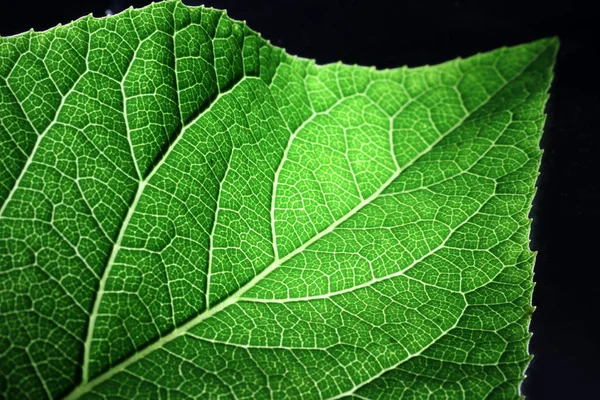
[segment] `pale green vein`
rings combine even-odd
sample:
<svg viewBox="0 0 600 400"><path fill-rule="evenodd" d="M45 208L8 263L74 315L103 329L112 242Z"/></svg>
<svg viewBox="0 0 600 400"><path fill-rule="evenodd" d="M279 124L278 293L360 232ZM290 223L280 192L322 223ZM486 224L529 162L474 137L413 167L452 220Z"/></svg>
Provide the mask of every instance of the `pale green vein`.
<svg viewBox="0 0 600 400"><path fill-rule="evenodd" d="M121 243L125 235L128 226L133 216L143 194L145 187L155 174L163 165L174 148L175 148L187 129L192 126L211 110L221 97L229 93L244 81L252 78L244 77L230 87L228 91L220 93L207 108L203 111L187 125L182 128L165 153L158 161L144 179L139 181L135 195L120 229L116 240L113 246L101 279L99 283L98 291L90 317L84 348L84 361L82 369L82 379L83 383L89 382L89 368L91 349L94 334L94 330L106 284L112 268L121 247Z"/></svg>
<svg viewBox="0 0 600 400"><path fill-rule="evenodd" d="M42 133L39 133L31 151L12 188L5 199L4 202L0 208L0 218L2 218L6 209L8 204L15 194L34 159L43 139L51 128L54 126L57 121L66 100L70 94L77 86L77 85L89 70L86 69L77 79L73 84L70 90L63 96L61 96L61 100L58 106L53 119ZM88 42L88 47L86 53L86 67L90 49L89 46L89 39ZM35 131L35 128L30 121L31 126ZM23 111L25 115L29 119L28 115ZM8 80L5 79L9 88Z"/></svg>
<svg viewBox="0 0 600 400"><path fill-rule="evenodd" d="M244 294L281 265L294 257L331 232L377 198L401 173L415 163L432 149L443 139L463 124L467 119L490 101L497 94L509 84L521 76L526 69L537 60L542 51L522 70L504 83L497 89L483 102L462 118L444 134L440 136L401 168L397 170L370 196L356 205L353 209L325 229L285 256L276 260L227 299L195 317L187 322L108 370L90 381L86 380L65 398L68 399L75 399L124 370L130 365L175 339L187 333L190 329L219 312L242 299ZM165 154L148 175L146 179L139 184L136 195L124 222L101 281L98 297L95 304L90 323L92 333L100 302L106 281L124 235L125 229L133 214L146 184L165 161L171 151L183 135L185 127ZM290 143L297 133L310 122L310 117L297 130L295 134L290 137ZM210 107L198 116L192 123L196 122L203 115L218 101L218 96ZM90 340L86 340L87 359L89 364L89 348L92 335L88 335ZM366 381L345 394L349 394L370 381ZM389 119L393 120L405 108L402 108ZM386 369L371 379L372 381L387 371ZM84 364L84 373L87 378L87 364ZM284 155L284 160L290 147L289 142ZM397 366L388 368L389 371Z"/></svg>

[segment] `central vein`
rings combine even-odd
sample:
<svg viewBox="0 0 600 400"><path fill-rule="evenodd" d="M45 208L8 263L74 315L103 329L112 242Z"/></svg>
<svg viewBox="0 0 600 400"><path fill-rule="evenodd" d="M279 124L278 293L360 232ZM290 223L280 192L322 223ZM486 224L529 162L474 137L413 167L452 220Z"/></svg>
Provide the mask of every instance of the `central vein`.
<svg viewBox="0 0 600 400"><path fill-rule="evenodd" d="M147 184L164 163L188 127L194 124L213 107L222 96L230 92L243 81L250 78L244 77L225 92L219 94L207 109L183 127L164 155L154 166L146 178L139 182L134 198L120 230L99 285L99 289L90 318L88 333L86 339L82 383L64 398L70 400L76 399L117 374L123 371L132 364L177 338L185 334L195 326L226 308L238 302L243 295L281 265L288 261L331 232L381 195L396 179L399 175L426 154L442 140L458 128L478 110L486 104L511 82L520 76L539 55L533 61L510 79L505 81L484 101L468 112L450 128L427 146L402 167L398 166L394 152L393 133L393 120L412 102L419 97L413 98L405 104L391 117L389 134L390 154L393 158L397 168L381 186L370 196L359 203L342 217L297 248L280 259L275 251L275 261L240 288L228 298L203 312L159 339L91 380L88 375L91 345L96 320L107 280L118 253L128 225L134 213ZM273 197L276 190L278 175L281 170L292 142L300 130L308 124L319 113L315 113L299 127L290 137L281 162L275 174L275 181L273 189ZM270 217L274 217L272 208ZM273 224L273 238L275 236Z"/></svg>

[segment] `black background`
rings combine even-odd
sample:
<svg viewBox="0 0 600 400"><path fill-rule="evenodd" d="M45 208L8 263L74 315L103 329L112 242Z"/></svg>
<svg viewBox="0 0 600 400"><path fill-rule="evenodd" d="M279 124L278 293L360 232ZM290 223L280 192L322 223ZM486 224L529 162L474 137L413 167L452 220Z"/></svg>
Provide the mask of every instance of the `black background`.
<svg viewBox="0 0 600 400"><path fill-rule="evenodd" d="M597 60L600 49L600 42L594 40L600 15L593 10L592 2L564 1L459 1L402 1L314 0L310 1L222 0L197 1L185 0L186 4L201 4L227 9L230 17L247 21L249 26L292 54L315 59L321 64L341 60L346 63L383 67L414 66L439 63L460 56L464 57L506 45L514 45L557 34L561 42L550 99L547 108L548 118L541 143L544 153L533 210L532 249L539 251L535 271L534 313L531 328L534 334L529 350L535 355L523 386L523 394L532 399L597 398L600 375L600 333L594 329L600 314L600 264L598 255L600 220L599 176L596 170L600 153L600 65ZM11 35L30 29L43 30L90 13L101 17L109 8L114 14L131 5L144 6L148 1L107 0L68 2L11 0L0 5L0 35Z"/></svg>

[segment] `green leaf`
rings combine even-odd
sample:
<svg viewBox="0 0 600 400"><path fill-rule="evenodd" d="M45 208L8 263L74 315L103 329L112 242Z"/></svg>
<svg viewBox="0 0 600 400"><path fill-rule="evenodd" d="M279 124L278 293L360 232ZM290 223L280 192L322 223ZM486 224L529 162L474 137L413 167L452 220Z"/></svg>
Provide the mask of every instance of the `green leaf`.
<svg viewBox="0 0 600 400"><path fill-rule="evenodd" d="M529 213L541 152L538 147L558 40L546 39L432 66L386 70L336 64L322 66L287 54L219 10L187 7L180 2L164 2L102 19L87 17L65 26L0 39L0 391L3 398L356 398L517 398L527 363L534 254L528 250Z"/></svg>

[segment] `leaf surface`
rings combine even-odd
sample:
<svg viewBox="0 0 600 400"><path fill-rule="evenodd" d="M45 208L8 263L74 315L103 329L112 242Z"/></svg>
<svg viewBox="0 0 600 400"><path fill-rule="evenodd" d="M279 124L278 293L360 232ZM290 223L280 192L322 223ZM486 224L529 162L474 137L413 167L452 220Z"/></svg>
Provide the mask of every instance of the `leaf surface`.
<svg viewBox="0 0 600 400"><path fill-rule="evenodd" d="M166 2L101 19L86 17L66 26L0 39L0 391L4 398L357 398L517 398L527 363L534 254L528 250L529 213L541 152L538 145L544 120L543 111L558 43L552 38L426 67L385 70L336 64L322 66L287 54L221 11Z"/></svg>

